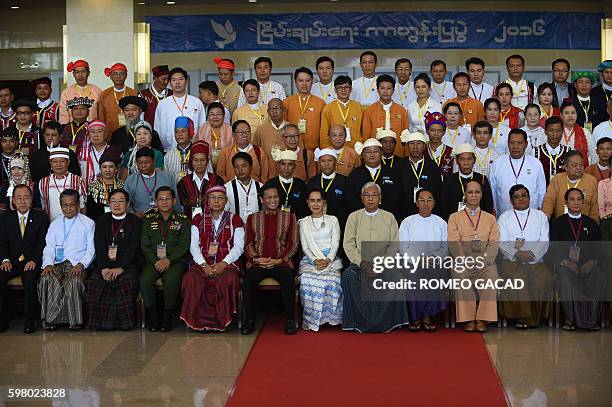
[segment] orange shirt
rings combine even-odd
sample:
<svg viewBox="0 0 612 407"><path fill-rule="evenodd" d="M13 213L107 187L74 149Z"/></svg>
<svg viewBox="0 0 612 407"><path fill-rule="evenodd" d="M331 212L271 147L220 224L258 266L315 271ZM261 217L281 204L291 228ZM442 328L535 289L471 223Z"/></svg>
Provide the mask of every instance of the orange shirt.
<svg viewBox="0 0 612 407"><path fill-rule="evenodd" d="M364 140L376 137L377 128L385 128L386 116L386 112L381 102L376 102L368 107L364 112L362 128L362 136ZM396 133L397 139L397 143L395 149L395 155L401 157L405 157L404 147L401 143L400 138L401 133L403 130L408 128L408 114L405 108L393 101L389 112L390 118L390 129Z"/></svg>
<svg viewBox="0 0 612 407"><path fill-rule="evenodd" d="M321 115L323 109L326 105L322 99L313 95L308 96L305 100L298 95L293 95L286 98L283 102L285 109L285 120L299 126L300 119L306 119L306 132L301 134L301 138L306 148L313 150L319 146Z"/></svg>
<svg viewBox="0 0 612 407"><path fill-rule="evenodd" d="M445 105L450 102L454 102L460 105L463 114L462 119L459 124L462 125L469 124L471 128L476 122L484 120L484 111L483 104L479 100L469 97L466 100L460 101L458 97L450 99L445 103Z"/></svg>

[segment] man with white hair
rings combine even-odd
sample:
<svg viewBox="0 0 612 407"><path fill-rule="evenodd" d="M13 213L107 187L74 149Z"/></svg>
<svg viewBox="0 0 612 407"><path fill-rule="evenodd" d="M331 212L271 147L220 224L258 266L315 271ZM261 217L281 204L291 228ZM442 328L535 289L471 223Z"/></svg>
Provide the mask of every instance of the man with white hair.
<svg viewBox="0 0 612 407"><path fill-rule="evenodd" d="M309 180L307 184L308 188L319 188L325 193L326 205L327 207L326 214L335 216L338 220L341 227L344 227L347 218L349 214L347 205L348 185L348 178L336 172L336 164L338 157L336 151L332 148L326 148L324 149L316 149L314 153L319 166L320 173Z"/></svg>
<svg viewBox="0 0 612 407"><path fill-rule="evenodd" d="M373 182L381 188L382 197L381 208L389 212L393 213L396 219L401 219L400 201L402 193L402 189L400 179L395 171L383 165L382 164L382 144L374 138L370 138L363 143L356 143L355 148L356 152L361 155L363 164L352 171L348 177L349 193L348 205L350 211L355 211L363 207L361 199L361 189L367 182Z"/></svg>

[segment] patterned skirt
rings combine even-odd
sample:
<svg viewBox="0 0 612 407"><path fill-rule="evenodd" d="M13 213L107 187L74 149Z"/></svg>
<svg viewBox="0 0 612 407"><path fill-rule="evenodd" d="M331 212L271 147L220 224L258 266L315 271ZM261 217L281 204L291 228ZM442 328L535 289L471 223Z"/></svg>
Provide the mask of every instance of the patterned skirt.
<svg viewBox="0 0 612 407"><path fill-rule="evenodd" d="M100 270L96 270L87 282L87 301L89 305L89 324L91 328L103 330L111 330L118 329L127 330L133 328L136 322L135 314L136 300L139 289L139 282L136 271L126 270L118 276L115 281L108 281L104 280Z"/></svg>
<svg viewBox="0 0 612 407"><path fill-rule="evenodd" d="M72 326L83 324L83 310L82 305L85 289L83 281L84 274L77 276L71 276L68 274L73 265L67 260L59 264L54 265L54 269L52 273L45 276L41 276L38 285L38 293L41 306L41 320L49 324L68 324Z"/></svg>
<svg viewBox="0 0 612 407"><path fill-rule="evenodd" d="M337 256L329 265L325 270L317 270L308 257L304 256L300 262L299 266L300 280L300 294L303 307L303 330L309 330L318 331L320 326L326 323L333 325L340 325L342 318L342 292L341 279L342 261Z"/></svg>

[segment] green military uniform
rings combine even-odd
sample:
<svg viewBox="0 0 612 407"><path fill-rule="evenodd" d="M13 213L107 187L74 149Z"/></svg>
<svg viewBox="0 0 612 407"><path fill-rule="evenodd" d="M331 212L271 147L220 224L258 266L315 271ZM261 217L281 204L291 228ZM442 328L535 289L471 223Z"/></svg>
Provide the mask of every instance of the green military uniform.
<svg viewBox="0 0 612 407"><path fill-rule="evenodd" d="M141 236L141 249L145 260L140 279L140 290L146 307L156 307L156 293L155 284L158 279L162 279L164 290L164 309L169 310L175 309L179 297L182 274L186 271L186 261L190 245L190 236L191 222L186 216L173 210L167 222L163 219L162 215L156 212L147 214L143 222L143 228ZM171 262L170 268L161 274L153 267L158 260L158 244L166 244L166 256Z"/></svg>

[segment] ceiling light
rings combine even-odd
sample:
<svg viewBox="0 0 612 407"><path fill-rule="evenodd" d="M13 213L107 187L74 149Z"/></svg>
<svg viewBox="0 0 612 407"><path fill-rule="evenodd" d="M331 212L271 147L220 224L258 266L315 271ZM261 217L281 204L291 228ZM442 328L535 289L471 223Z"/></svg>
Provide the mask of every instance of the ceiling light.
<svg viewBox="0 0 612 407"><path fill-rule="evenodd" d="M248 0L250 4L251 3L255 3L258 1L256 0Z"/></svg>
<svg viewBox="0 0 612 407"><path fill-rule="evenodd" d="M167 6L168 5L173 5L177 3L174 1L166 1Z"/></svg>
<svg viewBox="0 0 612 407"><path fill-rule="evenodd" d="M12 6L9 8L14 9L18 9L21 7L19 6Z"/></svg>
<svg viewBox="0 0 612 407"><path fill-rule="evenodd" d="M145 2L138 2L138 5L145 5Z"/></svg>

